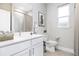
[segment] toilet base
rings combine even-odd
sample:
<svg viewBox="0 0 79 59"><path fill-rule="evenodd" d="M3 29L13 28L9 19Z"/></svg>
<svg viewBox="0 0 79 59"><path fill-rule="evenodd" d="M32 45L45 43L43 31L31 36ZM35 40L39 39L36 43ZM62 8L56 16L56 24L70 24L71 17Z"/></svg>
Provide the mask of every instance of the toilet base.
<svg viewBox="0 0 79 59"><path fill-rule="evenodd" d="M55 52L55 47L46 47L46 51L47 50L51 52Z"/></svg>

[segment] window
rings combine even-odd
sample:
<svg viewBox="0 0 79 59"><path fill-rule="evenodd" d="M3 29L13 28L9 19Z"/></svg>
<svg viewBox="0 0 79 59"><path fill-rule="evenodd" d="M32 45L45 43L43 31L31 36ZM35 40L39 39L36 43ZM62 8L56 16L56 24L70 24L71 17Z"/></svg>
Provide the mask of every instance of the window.
<svg viewBox="0 0 79 59"><path fill-rule="evenodd" d="M69 26L69 8L70 8L69 4L68 4L58 7L58 28L68 28Z"/></svg>

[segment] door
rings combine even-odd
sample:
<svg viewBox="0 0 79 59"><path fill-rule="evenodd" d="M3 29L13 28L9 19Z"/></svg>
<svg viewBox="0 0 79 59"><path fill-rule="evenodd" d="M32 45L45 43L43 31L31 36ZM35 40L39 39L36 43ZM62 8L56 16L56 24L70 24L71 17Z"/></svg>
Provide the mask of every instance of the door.
<svg viewBox="0 0 79 59"><path fill-rule="evenodd" d="M75 4L75 29L74 27L75 31L74 34L75 32L74 37L75 35L74 40L75 38L74 43L74 55L79 56L79 3Z"/></svg>

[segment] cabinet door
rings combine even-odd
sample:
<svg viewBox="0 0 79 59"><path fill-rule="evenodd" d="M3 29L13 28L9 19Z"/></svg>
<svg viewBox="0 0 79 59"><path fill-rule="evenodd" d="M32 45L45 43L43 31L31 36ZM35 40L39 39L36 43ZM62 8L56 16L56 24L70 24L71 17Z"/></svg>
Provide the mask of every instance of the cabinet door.
<svg viewBox="0 0 79 59"><path fill-rule="evenodd" d="M43 56L43 42L41 42L41 43L34 47L33 50L33 55L36 56Z"/></svg>
<svg viewBox="0 0 79 59"><path fill-rule="evenodd" d="M14 44L7 46L6 46L2 48L0 48L0 55L5 56L9 56L19 52L24 50L25 49L30 47L31 46L31 42L29 41L24 41L26 42L22 42Z"/></svg>

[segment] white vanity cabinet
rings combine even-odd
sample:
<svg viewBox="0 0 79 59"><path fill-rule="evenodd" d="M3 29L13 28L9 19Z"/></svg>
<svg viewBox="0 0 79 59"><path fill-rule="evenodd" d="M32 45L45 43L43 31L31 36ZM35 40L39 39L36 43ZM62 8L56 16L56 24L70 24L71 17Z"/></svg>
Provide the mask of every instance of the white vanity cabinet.
<svg viewBox="0 0 79 59"><path fill-rule="evenodd" d="M23 42L15 43L4 47L0 48L0 55L6 56L15 55L17 54L18 56L19 53L23 51L23 52L26 51L27 48L30 48L31 44L31 41L25 41ZM26 54L27 56L27 53ZM29 54L29 53L28 52L28 54Z"/></svg>
<svg viewBox="0 0 79 59"><path fill-rule="evenodd" d="M43 46L42 41L41 43L37 44L39 45L33 46L32 51L32 56L43 56Z"/></svg>
<svg viewBox="0 0 79 59"><path fill-rule="evenodd" d="M33 40L32 41L32 56L43 56L43 38L41 37L42 38L37 38Z"/></svg>
<svg viewBox="0 0 79 59"><path fill-rule="evenodd" d="M42 36L38 36L40 37L36 37L28 40L25 40L18 42L13 43L8 45L2 46L0 46L0 56L43 56L43 40ZM12 42L14 42L13 40ZM7 41L6 40L6 42L7 42ZM1 43L0 42L0 44L1 44Z"/></svg>

